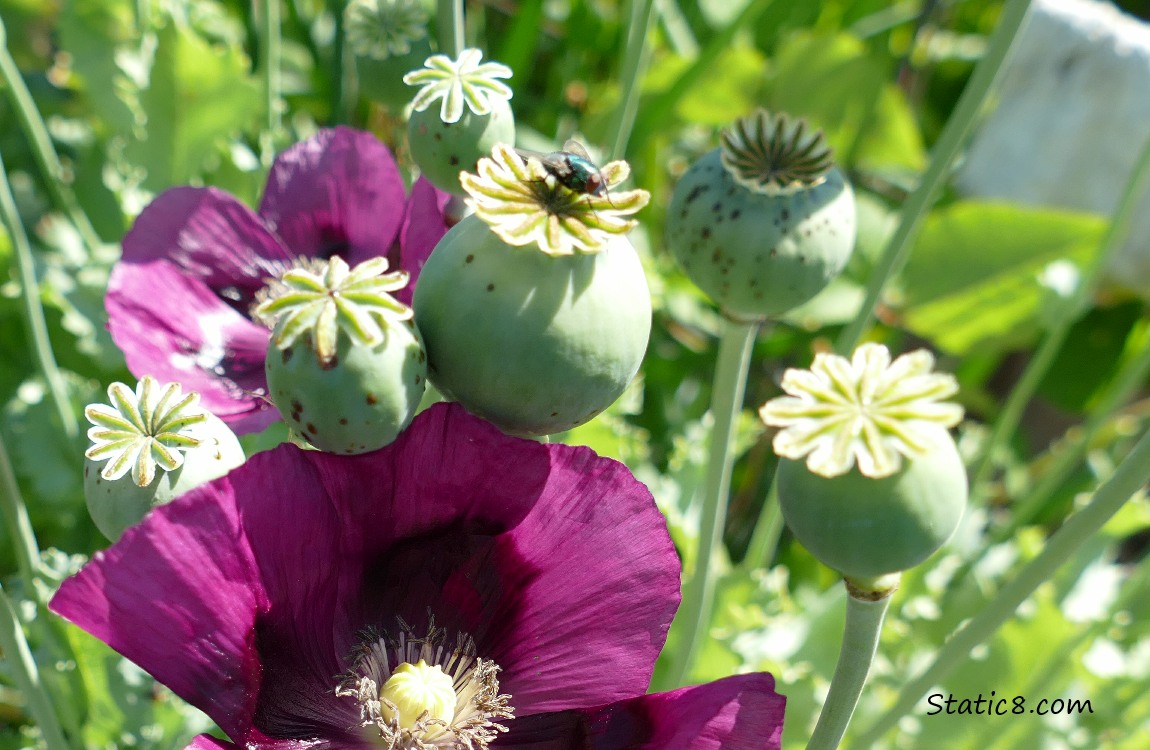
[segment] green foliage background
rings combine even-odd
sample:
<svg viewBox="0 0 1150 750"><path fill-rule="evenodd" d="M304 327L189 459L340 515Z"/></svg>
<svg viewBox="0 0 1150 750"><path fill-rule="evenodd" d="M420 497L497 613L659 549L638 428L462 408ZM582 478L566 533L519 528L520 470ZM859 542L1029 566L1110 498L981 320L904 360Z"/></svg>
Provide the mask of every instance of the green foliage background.
<svg viewBox="0 0 1150 750"><path fill-rule="evenodd" d="M770 438L751 410L776 394L783 369L807 364L857 312L866 280L998 15L997 2L934 3L833 0L817 3L671 0L660 4L628 156L636 183L654 196L633 239L643 253L657 313L647 359L636 383L608 414L564 437L625 461L654 490L687 565L693 562L698 511L694 501L704 465L718 313L670 260L662 235L663 214L678 173L716 142L716 130L760 105L805 116L824 130L859 192L860 232L856 254L844 276L825 293L761 334L755 345L724 550L719 606L692 683L752 670L770 670L788 699L785 747L803 748L838 654L844 595L841 583L786 536L774 561L742 560L775 468ZM282 126L271 130L262 80L258 5L234 0L0 0L9 50L62 159L62 174L48 174L38 162L9 86L0 102L0 148L24 227L31 236L50 337L76 415L114 380L134 382L105 330L102 296L119 241L150 196L177 184L216 185L255 206L273 152L336 122L371 129L408 166L401 117L364 93L342 42L339 0L283 0ZM1119 366L1148 344L1143 301L1108 292L1081 316L990 479L975 488L975 503L952 545L903 578L854 727L867 726L958 625L974 614L1117 463L1150 416L1143 388L1107 421L1084 463L1025 519L1013 516L1014 504L1061 462L1065 447L1111 387ZM1094 714L1075 717L930 717L924 701L885 741L890 748L1150 748L1150 584L1144 559L1150 537L1150 508L1140 496L937 691L972 698L979 695L1089 698ZM972 456L1059 303L1039 276L1052 262L1086 265L1098 249L1107 218L946 196L928 216L908 262L887 292L872 338L899 350L929 345L959 378L968 415L959 445ZM629 5L603 0L501 2L468 3L468 40L512 68L521 145L540 149L575 135L603 150L614 142ZM0 236L0 431L41 544L59 577L106 544L86 516L80 478L82 443L66 436L31 353L10 233ZM209 723L98 642L35 609L24 612L37 658L64 724L88 748L178 748ZM0 749L34 746L38 736L5 664L0 664ZM0 576L20 595L13 549L0 545ZM54 179L76 195L77 211L60 202ZM281 434L246 439L249 450L274 444Z"/></svg>

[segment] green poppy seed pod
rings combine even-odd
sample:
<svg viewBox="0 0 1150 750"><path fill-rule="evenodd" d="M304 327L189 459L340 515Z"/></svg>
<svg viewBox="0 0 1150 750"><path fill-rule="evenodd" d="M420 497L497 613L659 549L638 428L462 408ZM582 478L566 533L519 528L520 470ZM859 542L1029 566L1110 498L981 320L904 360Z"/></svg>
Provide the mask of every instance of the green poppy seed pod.
<svg viewBox="0 0 1150 750"><path fill-rule="evenodd" d="M180 431L184 437L193 439L199 443L182 451L183 459L178 468L168 471L156 467L150 482L140 486L130 472L110 480L102 475L104 459L85 458L84 484L87 507L92 520L103 535L112 541L118 540L125 530L139 522L149 510L169 502L192 489L224 475L244 462L245 456L237 438L227 425L210 413L204 412L202 421L183 427Z"/></svg>
<svg viewBox="0 0 1150 750"><path fill-rule="evenodd" d="M829 150L823 145L821 132L807 133L806 123L760 110L723 133L723 146L704 155L687 170L673 191L666 222L667 244L686 274L731 318L750 321L780 315L811 299L843 270L853 249L856 225L853 191L841 172L831 163Z"/></svg>
<svg viewBox="0 0 1150 750"><path fill-rule="evenodd" d="M389 294L408 285L408 274L404 271L387 273L387 259L375 257L352 268L337 255L327 261L313 259L289 270L260 292L256 315L274 328L264 364L270 397L285 419L317 448L332 453L357 454L376 450L392 442L413 418L426 387L426 355L410 309Z"/></svg>
<svg viewBox="0 0 1150 750"><path fill-rule="evenodd" d="M351 0L344 9L344 27L347 43L353 54L360 91L369 98L387 105L394 110L402 109L411 99L411 90L403 79L408 72L420 66L432 52L431 43L427 32L428 14L419 0Z"/></svg>
<svg viewBox="0 0 1150 750"><path fill-rule="evenodd" d="M388 328L384 342L367 346L340 336L335 355L330 361L321 363L312 348L310 338L302 338L284 350L269 346L265 365L270 398L287 421L315 447L327 452L350 455L373 451L391 443L412 420L426 387L426 358L418 332L410 320Z"/></svg>
<svg viewBox="0 0 1150 750"><path fill-rule="evenodd" d="M458 195L464 194L459 179L460 171L475 171L478 159L489 154L497 143L513 143L515 136L514 116L507 101L501 101L494 105L490 113L481 116L467 110L458 121L450 123L442 121L437 108L412 113L408 123L408 137L412 156L424 176L434 185L442 190Z"/></svg>
<svg viewBox="0 0 1150 750"><path fill-rule="evenodd" d="M479 159L490 154L496 143L514 143L515 127L509 100L513 92L499 79L511 77L511 70L502 64L491 62L481 63L482 51L470 48L462 51L457 60L435 54L426 60L425 67L408 73L403 79L408 85L421 87L412 102L413 111L408 122L408 138L412 156L424 176L439 189L458 195L464 195L459 179L460 171L475 171Z"/></svg>
<svg viewBox="0 0 1150 750"><path fill-rule="evenodd" d="M419 275L413 303L416 319L427 344L430 378L435 386L473 412L515 435L544 435L570 429L591 419L615 401L636 373L645 353L651 326L650 296L643 270L635 250L623 235L613 235L600 252L550 255L533 246L520 247L509 245L474 214L452 228L437 246Z"/></svg>
<svg viewBox="0 0 1150 750"><path fill-rule="evenodd" d="M897 473L878 479L862 475L857 467L844 474L828 478L809 471L805 462L781 459L778 470L778 496L785 521L797 540L820 561L852 579L868 579L905 570L923 562L946 543L958 526L966 505L968 492L965 469L953 440L948 436L927 453L905 460Z"/></svg>

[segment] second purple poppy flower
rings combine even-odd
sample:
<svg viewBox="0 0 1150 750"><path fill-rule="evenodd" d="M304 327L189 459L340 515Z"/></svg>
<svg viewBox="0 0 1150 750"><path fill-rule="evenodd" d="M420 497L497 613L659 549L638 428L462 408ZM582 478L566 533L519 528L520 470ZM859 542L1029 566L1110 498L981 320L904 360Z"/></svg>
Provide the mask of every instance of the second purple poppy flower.
<svg viewBox="0 0 1150 750"><path fill-rule="evenodd" d="M123 257L113 270L106 302L111 333L137 378L149 374L199 392L204 405L239 433L258 431L278 419L277 411L266 400L264 365L269 331L249 316L257 291L300 259L341 256L352 265L380 255L412 274L411 284L395 296L407 303L419 268L446 230L443 210L448 197L421 179L406 197L402 178L391 154L372 134L341 127L322 131L279 154L272 168L258 211L253 211L229 194L215 188L177 187L164 192L143 210L123 242Z"/></svg>

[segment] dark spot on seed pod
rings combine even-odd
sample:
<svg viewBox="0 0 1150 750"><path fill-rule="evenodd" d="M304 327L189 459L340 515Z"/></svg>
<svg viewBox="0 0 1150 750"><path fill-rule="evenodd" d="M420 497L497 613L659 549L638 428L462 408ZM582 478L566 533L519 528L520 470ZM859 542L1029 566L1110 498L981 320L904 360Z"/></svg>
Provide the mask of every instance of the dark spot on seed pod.
<svg viewBox="0 0 1150 750"><path fill-rule="evenodd" d="M688 194L685 200L686 203L690 203L697 199L701 195L705 192L710 189L709 186L703 185L696 185Z"/></svg>
<svg viewBox="0 0 1150 750"><path fill-rule="evenodd" d="M434 140L438 141L442 141L442 133L436 132L433 136ZM421 132L426 132L426 126L421 125Z"/></svg>
<svg viewBox="0 0 1150 750"><path fill-rule="evenodd" d="M293 412L298 413L303 413L303 407L301 403L297 400L293 399L291 403L291 408Z"/></svg>
<svg viewBox="0 0 1150 750"><path fill-rule="evenodd" d="M422 382L422 378L421 376L417 374L414 379L414 383L418 385L418 384Z"/></svg>
<svg viewBox="0 0 1150 750"><path fill-rule="evenodd" d="M294 353L294 347L289 347L281 351L281 357L282 363L286 365L291 359Z"/></svg>
<svg viewBox="0 0 1150 750"><path fill-rule="evenodd" d="M735 193L736 188L732 186L727 189L726 194L729 196L733 196Z"/></svg>
<svg viewBox="0 0 1150 750"><path fill-rule="evenodd" d="M769 252L770 257L776 257L778 256L778 252L777 248L771 248Z"/></svg>
<svg viewBox="0 0 1150 750"><path fill-rule="evenodd" d="M474 258L474 254L468 254L465 259L465 263L469 263L473 262Z"/></svg>
<svg viewBox="0 0 1150 750"><path fill-rule="evenodd" d="M551 417L555 417L558 416L558 412L557 411L553 411L550 415Z"/></svg>
<svg viewBox="0 0 1150 750"><path fill-rule="evenodd" d="M489 283L486 288L489 292L493 291L495 287L494 283Z"/></svg>
<svg viewBox="0 0 1150 750"><path fill-rule="evenodd" d="M325 362L321 362L320 365L321 369L327 371L335 369L339 364L339 360L338 355L333 355L331 359Z"/></svg>
<svg viewBox="0 0 1150 750"><path fill-rule="evenodd" d="M318 433L316 428L313 423L308 422L305 428L307 432L313 435Z"/></svg>
<svg viewBox="0 0 1150 750"><path fill-rule="evenodd" d="M426 124L420 123L418 126L418 133L421 135L425 135L428 131ZM436 139L440 135L436 134Z"/></svg>
<svg viewBox="0 0 1150 750"><path fill-rule="evenodd" d="M716 201L712 206L712 212L718 213L722 210L722 206L721 202Z"/></svg>
<svg viewBox="0 0 1150 750"><path fill-rule="evenodd" d="M730 215L730 220L734 220L738 219L741 214L741 209L734 209Z"/></svg>
<svg viewBox="0 0 1150 750"><path fill-rule="evenodd" d="M703 227L701 233L702 239L708 239L711 234L710 227Z"/></svg>
<svg viewBox="0 0 1150 750"><path fill-rule="evenodd" d="M799 259L800 264L806 264L807 260L806 256L801 255L800 254Z"/></svg>
<svg viewBox="0 0 1150 750"><path fill-rule="evenodd" d="M681 210L680 214L680 218L684 219L687 217L688 213L686 208L685 208Z"/></svg>
<svg viewBox="0 0 1150 750"><path fill-rule="evenodd" d="M763 299L763 293L760 291L756 291L753 295L753 299L759 300Z"/></svg>
<svg viewBox="0 0 1150 750"><path fill-rule="evenodd" d="M789 209L783 208L780 213L780 218L784 221L789 220Z"/></svg>
<svg viewBox="0 0 1150 750"><path fill-rule="evenodd" d="M365 397L366 403L370 406L374 406L378 401L378 397L372 393L368 393Z"/></svg>
<svg viewBox="0 0 1150 750"><path fill-rule="evenodd" d="M426 358L425 352L421 349L418 353L418 357L417 358L420 363L424 362Z"/></svg>
<svg viewBox="0 0 1150 750"><path fill-rule="evenodd" d="M720 248L716 248L712 254L712 261L716 263L720 261L722 257L722 252Z"/></svg>
<svg viewBox="0 0 1150 750"><path fill-rule="evenodd" d="M341 418L337 421L342 425L346 425L349 423L348 422L347 418Z"/></svg>
<svg viewBox="0 0 1150 750"><path fill-rule="evenodd" d="M455 155L451 155L448 161L451 166L457 166L460 162L459 157Z"/></svg>
<svg viewBox="0 0 1150 750"><path fill-rule="evenodd" d="M753 288L757 286L757 279L753 278L751 278L749 282L749 286Z"/></svg>

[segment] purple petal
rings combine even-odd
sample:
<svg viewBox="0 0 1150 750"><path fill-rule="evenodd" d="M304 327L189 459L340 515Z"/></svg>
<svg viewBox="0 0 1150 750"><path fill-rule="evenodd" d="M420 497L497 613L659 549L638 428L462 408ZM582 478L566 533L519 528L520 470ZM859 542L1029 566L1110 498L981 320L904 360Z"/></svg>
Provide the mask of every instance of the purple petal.
<svg viewBox="0 0 1150 750"><path fill-rule="evenodd" d="M270 173L259 211L261 217L296 255L323 257L339 254L353 266L372 257L387 255L400 226L405 198L403 182L391 153L372 134L343 127L322 130L314 136L289 148L277 157Z"/></svg>
<svg viewBox="0 0 1150 750"><path fill-rule="evenodd" d="M342 750L343 746L327 742L318 742L306 740L280 740L268 738L254 731L246 739L244 747L250 750ZM197 736L184 750L240 750L238 745L203 734ZM362 743L357 742L350 746L356 750L360 750Z"/></svg>
<svg viewBox="0 0 1150 750"><path fill-rule="evenodd" d="M499 538L488 563L499 571L498 601L490 604L475 638L501 667L501 690L513 696L512 703L521 715L603 704L644 693L680 598L680 564L664 520L649 491L620 463L597 456L587 448L549 445L552 462L548 482L530 515L509 533Z"/></svg>
<svg viewBox="0 0 1150 750"><path fill-rule="evenodd" d="M169 260L186 274L200 279L210 289L244 314L256 291L265 285L267 279L279 275L291 262L292 256L267 229L257 215L229 194L214 188L177 187L164 192L145 208L123 240L122 264L142 264L157 260Z"/></svg>
<svg viewBox="0 0 1150 750"><path fill-rule="evenodd" d="M663 520L648 492L622 465L583 449L510 438L455 405L439 404L424 412L391 446L365 456L339 457L285 445L255 456L231 474L150 513L139 526L63 586L52 607L127 655L191 703L205 709L237 743L259 745L256 736L303 740L315 737L339 747L355 743L356 706L333 695L334 676L348 667L345 657L366 625L393 631L399 616L420 630L430 610L441 627L475 636L480 656L501 664L501 692L509 693L519 715L604 704L643 693L678 601L679 564Z"/></svg>
<svg viewBox="0 0 1150 750"><path fill-rule="evenodd" d="M257 725L278 737L301 731L303 725L324 727L324 736L335 736L354 723L354 703L343 700L334 710L329 701L334 675L348 668L345 658L366 626L394 630L398 616L417 627L425 626L428 606L433 608L441 625L459 627L440 595L444 580L482 539L516 525L529 511L545 481L548 468L547 450L537 443L510 438L454 405L437 405L421 414L393 445L362 457L342 457L303 451L292 457L310 463L316 478L303 485L294 473L283 482L275 471L233 472L234 491L244 499L246 532L257 555L272 606L261 622L260 652L265 654L265 693L261 696ZM286 516L296 529L306 529L306 545L297 534L283 533Z"/></svg>
<svg viewBox="0 0 1150 750"><path fill-rule="evenodd" d="M264 361L270 332L247 319L215 295L200 279L189 276L165 260L144 263L119 263L113 270L105 303L109 317L109 329L117 346L125 353L129 369L139 378L149 374L165 382L180 382L186 390L199 391L203 405L230 425L238 433L258 431L277 420L280 415L259 395L266 392Z"/></svg>
<svg viewBox="0 0 1150 750"><path fill-rule="evenodd" d="M403 303L410 305L413 292L419 273L433 249L448 229L445 222L445 208L451 196L435 187L421 176L412 187L412 191L405 208L405 213L400 234L400 244L399 267L411 274L409 284L394 295Z"/></svg>
<svg viewBox="0 0 1150 750"><path fill-rule="evenodd" d="M203 710L231 737L241 737L258 695L260 664L253 637L257 613L266 607L266 600L249 547L244 538L226 477L191 492L165 507L165 513L150 513L142 524L129 529L108 551L100 552L76 575L66 580L49 604L51 610L75 623L151 673L185 700Z"/></svg>
<svg viewBox="0 0 1150 750"><path fill-rule="evenodd" d="M209 735L201 734L194 738L192 742L184 750L236 750L236 746L232 743L218 739Z"/></svg>
<svg viewBox="0 0 1150 750"><path fill-rule="evenodd" d="M774 691L774 678L765 673L728 677L712 683L659 694L646 695L596 708L522 717L509 723L510 732L499 740L499 748L522 750L777 750L781 747L785 698Z"/></svg>

